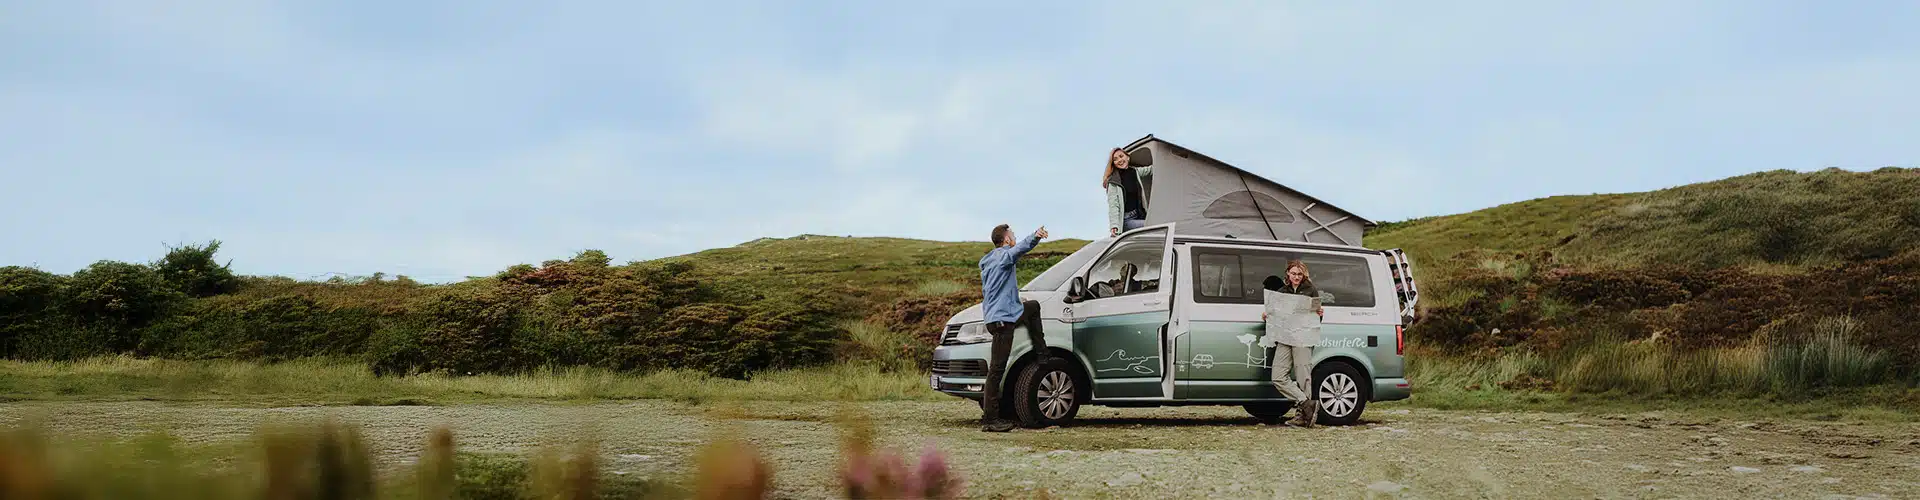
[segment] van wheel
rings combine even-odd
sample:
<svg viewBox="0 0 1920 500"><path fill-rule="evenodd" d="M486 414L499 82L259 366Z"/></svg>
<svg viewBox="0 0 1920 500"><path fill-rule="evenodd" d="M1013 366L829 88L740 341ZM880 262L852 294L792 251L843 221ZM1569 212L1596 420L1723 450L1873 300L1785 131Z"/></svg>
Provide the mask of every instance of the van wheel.
<svg viewBox="0 0 1920 500"><path fill-rule="evenodd" d="M1071 365L1065 360L1057 357L1044 364L1029 364L1021 372L1013 391L1014 401L1013 408L1021 425L1031 428L1065 425L1074 419L1089 388L1083 386L1074 374Z"/></svg>
<svg viewBox="0 0 1920 500"><path fill-rule="evenodd" d="M1289 403L1256 403L1244 405L1245 410L1258 421L1264 424L1273 425L1282 422L1293 404Z"/></svg>
<svg viewBox="0 0 1920 500"><path fill-rule="evenodd" d="M1324 425L1350 425L1358 421L1370 397L1371 385L1363 382L1359 371L1347 362L1334 361L1321 364L1314 371L1316 394L1320 406L1317 423Z"/></svg>

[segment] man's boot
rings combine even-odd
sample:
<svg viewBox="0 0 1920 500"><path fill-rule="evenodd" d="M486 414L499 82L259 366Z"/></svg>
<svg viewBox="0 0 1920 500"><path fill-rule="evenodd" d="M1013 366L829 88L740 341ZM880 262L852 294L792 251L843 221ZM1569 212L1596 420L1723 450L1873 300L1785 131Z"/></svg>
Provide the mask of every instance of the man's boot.
<svg viewBox="0 0 1920 500"><path fill-rule="evenodd" d="M1319 406L1317 399L1308 398L1298 404L1296 408L1296 417L1288 422L1289 425L1300 427L1313 427L1316 423Z"/></svg>
<svg viewBox="0 0 1920 500"><path fill-rule="evenodd" d="M981 429L985 432L1007 432L1012 430L1017 425L999 415L999 409L997 404L989 403L988 400L982 399L983 416L981 420L982 425Z"/></svg>

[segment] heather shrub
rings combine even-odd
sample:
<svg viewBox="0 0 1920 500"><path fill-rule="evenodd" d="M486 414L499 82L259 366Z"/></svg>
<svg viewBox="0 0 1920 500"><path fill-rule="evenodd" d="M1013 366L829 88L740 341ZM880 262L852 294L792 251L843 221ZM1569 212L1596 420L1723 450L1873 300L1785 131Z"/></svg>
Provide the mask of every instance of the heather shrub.
<svg viewBox="0 0 1920 500"><path fill-rule="evenodd" d="M1667 278L1672 274L1663 269L1640 269L1589 271L1577 271L1561 269L1547 274L1541 284L1544 294L1584 306L1626 310L1654 307L1663 307L1688 300L1692 294L1681 284Z"/></svg>
<svg viewBox="0 0 1920 500"><path fill-rule="evenodd" d="M496 286L482 285L451 289L427 303L421 313L423 324L417 340L423 363L419 368L423 371L441 371L457 374L505 372L528 368L533 364L516 340L524 323L523 307Z"/></svg>

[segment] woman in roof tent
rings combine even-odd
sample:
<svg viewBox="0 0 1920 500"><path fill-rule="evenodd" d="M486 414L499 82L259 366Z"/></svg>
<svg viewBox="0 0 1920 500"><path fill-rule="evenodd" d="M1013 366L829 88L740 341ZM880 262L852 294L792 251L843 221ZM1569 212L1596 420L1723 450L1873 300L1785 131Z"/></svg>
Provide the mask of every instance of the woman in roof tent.
<svg viewBox="0 0 1920 500"><path fill-rule="evenodd" d="M1313 317L1300 318L1307 312L1322 317L1324 313L1317 288L1313 285L1306 264L1299 260L1289 260L1284 277L1270 276L1263 281L1265 310L1261 318L1266 324L1265 335L1260 342L1261 346L1274 348L1274 353L1269 357L1271 368L1271 381L1279 392L1296 403L1296 417L1288 425L1311 427L1317 418L1319 403L1312 395L1311 368L1312 348L1320 342L1320 327ZM1305 302L1289 295L1310 298Z"/></svg>
<svg viewBox="0 0 1920 500"><path fill-rule="evenodd" d="M1151 178L1151 167L1147 166L1135 167L1131 165L1129 155L1122 149L1117 147L1112 149L1108 157L1103 180L1103 186L1107 192L1110 236L1145 226L1146 211L1146 194L1143 189L1144 181Z"/></svg>

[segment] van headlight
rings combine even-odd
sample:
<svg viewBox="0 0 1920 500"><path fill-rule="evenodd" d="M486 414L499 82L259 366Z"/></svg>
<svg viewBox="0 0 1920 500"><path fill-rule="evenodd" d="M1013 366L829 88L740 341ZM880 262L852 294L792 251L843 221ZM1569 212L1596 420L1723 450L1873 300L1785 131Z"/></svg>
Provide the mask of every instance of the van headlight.
<svg viewBox="0 0 1920 500"><path fill-rule="evenodd" d="M954 343L964 344L968 344L988 342L992 340L991 335L986 329L983 322L974 322L961 325L957 333L953 339Z"/></svg>

